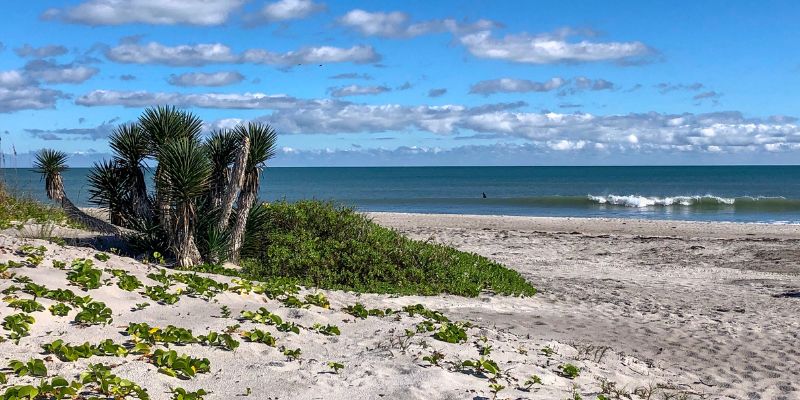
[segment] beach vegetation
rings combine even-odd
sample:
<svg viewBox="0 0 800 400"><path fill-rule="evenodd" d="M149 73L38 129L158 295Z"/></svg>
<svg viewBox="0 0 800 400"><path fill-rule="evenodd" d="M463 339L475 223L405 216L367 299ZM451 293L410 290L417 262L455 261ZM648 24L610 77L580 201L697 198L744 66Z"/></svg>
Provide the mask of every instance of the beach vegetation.
<svg viewBox="0 0 800 400"><path fill-rule="evenodd" d="M71 311L71 307L65 303L57 303L50 306L49 309L52 315L57 316L65 316Z"/></svg>
<svg viewBox="0 0 800 400"><path fill-rule="evenodd" d="M280 349L285 357L287 357L287 360L292 361L300 359L302 352L300 348L292 349L291 349L283 347Z"/></svg>
<svg viewBox="0 0 800 400"><path fill-rule="evenodd" d="M500 370L496 362L491 359L482 356L478 359L468 360L462 362L462 368L466 370L471 370L478 374L490 374L494 375L500 373Z"/></svg>
<svg viewBox="0 0 800 400"><path fill-rule="evenodd" d="M112 310L102 302L97 302L93 301L81 306L81 310L75 315L74 320L77 323L81 325L104 325L112 323Z"/></svg>
<svg viewBox="0 0 800 400"><path fill-rule="evenodd" d="M188 379L193 377L198 373L206 373L210 371L210 361L206 358L195 358L185 354L179 355L175 350L170 350L156 349L151 356L151 362L157 367L159 372L169 376L176 377L183 379Z"/></svg>
<svg viewBox="0 0 800 400"><path fill-rule="evenodd" d="M467 341L467 335L465 330L462 324L456 323L444 322L436 333L433 335L435 339L449 343L461 343Z"/></svg>
<svg viewBox="0 0 800 400"><path fill-rule="evenodd" d="M70 225L66 215L62 209L50 205L42 204L31 197L14 193L0 180L0 229L7 229L22 223L32 222L38 224L49 224L56 223L66 225Z"/></svg>
<svg viewBox="0 0 800 400"><path fill-rule="evenodd" d="M47 369L42 359L30 359L29 361L25 362L17 360L11 360L9 363L9 368L13 371L15 375L22 377L22 376L45 377L47 376Z"/></svg>
<svg viewBox="0 0 800 400"><path fill-rule="evenodd" d="M21 313L6 316L3 320L2 327L9 332L8 337L16 343L18 345L21 338L29 335L30 327L35 321L34 317L28 314Z"/></svg>
<svg viewBox="0 0 800 400"><path fill-rule="evenodd" d="M533 374L524 381L522 389L526 391L528 391L535 385L543 385L542 378L535 374Z"/></svg>
<svg viewBox="0 0 800 400"><path fill-rule="evenodd" d="M102 271L93 267L93 263L91 259L81 258L73 261L71 265L72 270L67 273L67 279L68 281L86 291L99 288L101 284Z"/></svg>
<svg viewBox="0 0 800 400"><path fill-rule="evenodd" d="M333 370L334 373L338 375L339 371L345 368L344 364L338 362L330 361L327 364L328 367Z"/></svg>
<svg viewBox="0 0 800 400"><path fill-rule="evenodd" d="M45 310L44 306L34 300L28 299L13 299L9 301L8 306L14 309L20 310L21 312L28 313Z"/></svg>
<svg viewBox="0 0 800 400"><path fill-rule="evenodd" d="M205 390L201 389L192 392L180 387L171 389L172 396L172 400L203 400L208 393Z"/></svg>
<svg viewBox="0 0 800 400"><path fill-rule="evenodd" d="M559 375L569 379L573 379L577 378L580 374L581 370L580 368L572 364L562 364L557 367Z"/></svg>
<svg viewBox="0 0 800 400"><path fill-rule="evenodd" d="M84 385L88 385L92 384L96 386L96 390L100 393L111 398L121 400L130 398L134 398L142 400L149 400L149 396L146 390L137 384L129 380L120 377L112 373L108 367L102 364L90 364L87 371L80 374L79 382Z"/></svg>
<svg viewBox="0 0 800 400"><path fill-rule="evenodd" d="M444 354L441 352L437 351L433 351L430 355L424 356L423 355L422 360L427 362L431 364L432 365L439 366L440 361L444 358Z"/></svg>
<svg viewBox="0 0 800 400"><path fill-rule="evenodd" d="M375 224L366 216L350 208L319 201L300 201L292 203L280 201L257 206L253 211L263 216L263 223L252 231L243 245L241 257L251 261L243 263L244 273L255 280L278 276L295 278L305 285L329 289L340 289L364 292L431 295L446 293L473 297L485 290L508 295L533 295L536 291L519 273L476 254L463 252L440 244L409 239L395 231Z"/></svg>
<svg viewBox="0 0 800 400"><path fill-rule="evenodd" d="M327 336L337 336L341 334L340 329L335 325L324 325L316 323L311 327L311 331L312 330Z"/></svg>
<svg viewBox="0 0 800 400"><path fill-rule="evenodd" d="M276 344L276 340L270 332L257 329L252 330L243 332L242 335L245 339L251 342L256 342L268 345L274 347Z"/></svg>

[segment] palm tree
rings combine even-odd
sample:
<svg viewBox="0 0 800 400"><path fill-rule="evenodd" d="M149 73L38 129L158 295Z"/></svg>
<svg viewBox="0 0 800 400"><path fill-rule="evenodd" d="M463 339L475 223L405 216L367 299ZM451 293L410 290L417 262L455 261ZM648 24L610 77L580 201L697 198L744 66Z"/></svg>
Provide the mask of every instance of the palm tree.
<svg viewBox="0 0 800 400"><path fill-rule="evenodd" d="M192 138L184 137L167 142L159 149L159 166L161 173L158 175L156 185L169 201L170 210L174 213L174 223L171 227L172 248L177 259L178 264L182 266L191 266L203 261L195 240L195 228L197 224L197 208L201 205L202 196L207 193L211 172L211 165L199 142Z"/></svg>
<svg viewBox="0 0 800 400"><path fill-rule="evenodd" d="M214 131L206 141L201 140L202 121L192 114L173 107L165 106L146 109L136 123L121 125L113 132L109 143L114 153L114 159L95 164L89 176L91 203L108 211L111 222L124 228L130 242L147 251L170 252L179 266L190 267L200 262L218 263L227 259L237 261L248 230L263 223L264 213L255 208L262 171L267 161L274 156L277 135L271 127L257 123L237 126L233 130ZM48 195L55 199L65 199L60 175L67 155L50 150L42 155L41 170L46 171ZM146 174L149 161L156 163L151 194L147 191Z"/></svg>
<svg viewBox="0 0 800 400"><path fill-rule="evenodd" d="M277 133L269 126L250 122L246 126L240 125L234 128L234 132L249 141L249 155L246 160L246 165L244 169L244 177L241 192L238 198L236 220L231 234L232 238L230 258L232 262L238 262L248 219L252 208L255 203L259 189L261 172L268 160L274 157L277 137Z"/></svg>
<svg viewBox="0 0 800 400"><path fill-rule="evenodd" d="M42 149L36 156L34 164L36 171L42 174L45 181L46 192L49 199L58 202L69 218L82 224L90 229L95 231L113 234L119 234L119 229L113 225L102 220L87 214L75 206L66 195L64 188L64 184L62 174L68 167L66 166L67 154L63 152L49 149Z"/></svg>

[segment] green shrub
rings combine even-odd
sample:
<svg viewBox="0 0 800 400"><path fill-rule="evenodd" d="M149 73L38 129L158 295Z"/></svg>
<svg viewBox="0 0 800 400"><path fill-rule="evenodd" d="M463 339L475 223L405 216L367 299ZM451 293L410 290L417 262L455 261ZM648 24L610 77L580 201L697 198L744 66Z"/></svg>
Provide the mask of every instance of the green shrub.
<svg viewBox="0 0 800 400"><path fill-rule="evenodd" d="M30 221L41 224L48 224L52 223L61 224L68 224L68 220L63 210L57 207L41 203L28 196L22 196L10 193L0 178L0 229L5 229L10 227L16 223L22 223Z"/></svg>
<svg viewBox="0 0 800 400"><path fill-rule="evenodd" d="M324 288L351 290L361 292L433 295L443 293L475 297L484 290L510 295L533 295L536 291L519 273L478 255L459 251L443 245L409 239L393 230L378 225L352 209L318 201L303 201L292 203L282 201L260 206L259 212L265 213L264 222L260 229L249 232L241 254L249 260L243 264L245 274L255 279L263 279L277 276L295 278L307 285Z"/></svg>

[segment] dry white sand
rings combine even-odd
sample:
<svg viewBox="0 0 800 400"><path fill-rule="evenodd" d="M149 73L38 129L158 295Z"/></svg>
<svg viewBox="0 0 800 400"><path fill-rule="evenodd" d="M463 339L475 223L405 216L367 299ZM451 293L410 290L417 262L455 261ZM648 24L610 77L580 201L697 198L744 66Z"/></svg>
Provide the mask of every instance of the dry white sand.
<svg viewBox="0 0 800 400"><path fill-rule="evenodd" d="M518 270L541 290L528 308L497 311L449 310L456 315L516 333L529 333L535 337L569 343L577 347L607 347L635 357L670 373L685 374L694 388L712 398L760 399L800 399L800 226L603 219L466 216L375 213L373 218L414 238L435 240L486 256Z"/></svg>
<svg viewBox="0 0 800 400"><path fill-rule="evenodd" d="M130 321L163 327L170 324L191 329L198 335L239 323L238 331L256 328L272 332L280 346L303 349L300 361L288 361L277 348L243 341L233 353L196 344L174 347L178 352L211 359L211 372L186 381L166 376L141 357L95 357L67 364L49 356L46 363L50 372L72 379L90 363L102 362L113 367L113 372L143 385L154 399L170 399L169 388L178 386L193 390L202 388L212 393L205 398L230 399L251 390L250 399L469 399L492 398L487 377L457 369L462 360L479 358L477 342L484 335L493 347L490 357L506 372L498 398L565 399L578 392L586 399L596 399L604 379L638 398L700 398L798 398L800 298L792 294L800 290L798 228L755 225L617 221L442 216L398 214L373 214L374 219L416 238L436 240L498 260L521 272L543 292L530 299L483 295L478 298L360 295L326 290L332 308L293 309L259 295L224 292L210 301L184 296L174 305L158 305L137 292L125 292L112 283L87 293L115 311L112 325L82 328L71 323L75 310L65 317L54 317L47 311L33 313L36 323L18 346L9 341L0 343L0 368L13 359L44 358L40 345L60 338L75 345L110 338L120 343L130 339L121 333ZM419 303L457 320L474 322L466 344L449 344L434 339L431 333L418 334L402 345L403 331L414 328L423 318L406 316L355 318L340 309L355 302L384 309ZM23 259L13 252L25 243L47 245L46 260L38 267L12 270L50 288L69 288L82 296L80 289L67 285L66 272L50 267L53 259L67 261L96 254L93 249L59 246L36 240L0 235L0 262ZM316 323L339 325L341 336L326 336L305 329L298 334L279 332L272 326L235 320L240 311L263 307L307 328ZM158 268L114 255L106 262L94 261L97 267L121 268L140 278L147 286L157 283L144 275ZM557 365L572 363L583 370L573 381L557 374ZM437 350L445 355L441 367L431 366L421 358ZM519 388L534 373L545 383L525 392ZM329 373L328 361L340 362L346 366L339 374ZM133 304L147 301L153 305L142 311L131 311ZM221 319L220 307L229 306L233 316ZM16 311L0 304L0 319ZM540 353L545 345L557 351L550 358ZM29 378L9 377L11 383L36 382ZM15 283L0 279L0 291ZM46 307L54 302L40 299ZM211 276L221 282L229 278Z"/></svg>

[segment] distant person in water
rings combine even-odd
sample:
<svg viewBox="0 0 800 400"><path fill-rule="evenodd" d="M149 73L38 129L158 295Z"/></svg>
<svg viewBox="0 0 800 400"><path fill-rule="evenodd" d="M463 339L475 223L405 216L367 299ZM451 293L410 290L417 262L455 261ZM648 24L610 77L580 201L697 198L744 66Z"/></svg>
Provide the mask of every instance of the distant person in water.
<svg viewBox="0 0 800 400"><path fill-rule="evenodd" d="M482 192L482 198L487 198L487 196L485 192Z"/></svg>

